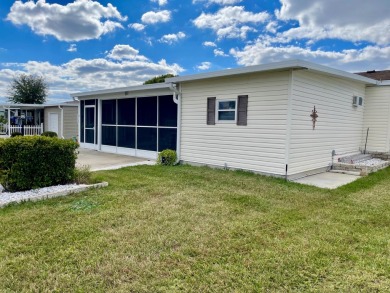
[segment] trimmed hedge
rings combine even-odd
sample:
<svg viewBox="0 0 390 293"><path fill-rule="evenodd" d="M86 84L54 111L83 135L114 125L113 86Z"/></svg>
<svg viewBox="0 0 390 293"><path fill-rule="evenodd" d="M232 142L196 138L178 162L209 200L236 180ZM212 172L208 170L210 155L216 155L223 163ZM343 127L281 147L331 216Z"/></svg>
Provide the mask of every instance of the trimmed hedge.
<svg viewBox="0 0 390 293"><path fill-rule="evenodd" d="M77 157L76 150L78 146L74 141L41 136L25 136L23 137L16 137L0 140L0 168L1 172L0 181L4 188L10 191L20 191L50 186L54 185L71 183L74 178L75 163Z"/></svg>
<svg viewBox="0 0 390 293"><path fill-rule="evenodd" d="M45 131L43 132L42 132L41 136L54 137L58 137L57 133L52 131Z"/></svg>
<svg viewBox="0 0 390 293"><path fill-rule="evenodd" d="M11 137L22 136L24 135L20 132L13 132L12 134L11 132Z"/></svg>

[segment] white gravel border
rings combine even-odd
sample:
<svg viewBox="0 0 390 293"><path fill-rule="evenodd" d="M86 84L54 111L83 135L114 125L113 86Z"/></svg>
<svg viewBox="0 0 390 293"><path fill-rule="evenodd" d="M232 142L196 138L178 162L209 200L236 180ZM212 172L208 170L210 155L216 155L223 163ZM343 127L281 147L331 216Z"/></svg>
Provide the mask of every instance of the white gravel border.
<svg viewBox="0 0 390 293"><path fill-rule="evenodd" d="M108 186L108 182L99 183L90 185L81 184L81 185L74 184L54 186L31 190L20 192L11 193L9 192L4 192L0 193L0 208L13 203L19 203L25 201L34 201L51 198L63 196L84 191L88 189L95 188L99 188Z"/></svg>
<svg viewBox="0 0 390 293"><path fill-rule="evenodd" d="M359 166L367 166L374 167L382 164L388 162L378 158L373 158L371 159L365 160L354 164L354 165Z"/></svg>

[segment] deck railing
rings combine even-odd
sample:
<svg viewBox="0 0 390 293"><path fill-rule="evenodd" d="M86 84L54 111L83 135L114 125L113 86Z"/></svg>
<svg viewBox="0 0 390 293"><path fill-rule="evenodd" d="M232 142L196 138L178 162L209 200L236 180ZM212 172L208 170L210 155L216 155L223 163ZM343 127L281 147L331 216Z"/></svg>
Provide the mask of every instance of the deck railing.
<svg viewBox="0 0 390 293"><path fill-rule="evenodd" d="M43 122L41 125L29 126L31 125L17 126L9 126L6 124L0 124L0 133L2 134L6 134L10 136L11 136L12 133L17 132L21 133L26 136L39 135L41 135L43 131Z"/></svg>

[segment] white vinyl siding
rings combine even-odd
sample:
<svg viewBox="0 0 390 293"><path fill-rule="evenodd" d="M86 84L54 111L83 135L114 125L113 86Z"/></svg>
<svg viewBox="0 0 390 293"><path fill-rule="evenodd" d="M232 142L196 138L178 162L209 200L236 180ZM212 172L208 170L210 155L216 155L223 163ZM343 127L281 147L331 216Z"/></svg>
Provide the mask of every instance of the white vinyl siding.
<svg viewBox="0 0 390 293"><path fill-rule="evenodd" d="M330 166L332 162L332 150L335 150L338 155L343 154L356 153L360 150L363 128L363 113L365 101L364 99L363 106L355 107L351 104L353 96L360 96L364 98L365 94L365 86L363 83L355 82L302 70L303 71L293 71L292 85L291 120L291 129L289 149L289 163L288 174L291 175L306 172L312 170ZM314 131L313 129L311 113L315 105L318 116Z"/></svg>
<svg viewBox="0 0 390 293"><path fill-rule="evenodd" d="M182 100L181 151L181 160L186 162L203 164L224 167L249 170L257 172L284 175L285 169L285 151L287 106L289 71L268 73L259 73L187 82L181 83ZM236 100L239 95L249 95L248 102L247 126L240 126L230 123L218 123L214 125L206 125L207 97L216 97L216 102L223 100Z"/></svg>
<svg viewBox="0 0 390 293"><path fill-rule="evenodd" d="M63 126L63 136L65 139L70 138L77 137L78 133L78 107L68 107L64 106L63 109L63 115L64 113L63 121L64 125Z"/></svg>
<svg viewBox="0 0 390 293"><path fill-rule="evenodd" d="M390 86L375 86L373 87L366 87L366 94L365 105L364 122L363 145L365 144L367 127L369 131L367 142L367 151L390 152L389 144L390 142L389 132L390 126Z"/></svg>

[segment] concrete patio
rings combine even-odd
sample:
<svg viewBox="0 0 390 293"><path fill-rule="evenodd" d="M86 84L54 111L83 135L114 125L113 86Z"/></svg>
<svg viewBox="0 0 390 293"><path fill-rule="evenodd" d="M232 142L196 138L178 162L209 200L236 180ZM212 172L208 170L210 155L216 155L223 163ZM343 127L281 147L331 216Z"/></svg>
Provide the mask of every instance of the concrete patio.
<svg viewBox="0 0 390 293"><path fill-rule="evenodd" d="M79 152L76 164L76 166L81 166L86 165L90 166L91 171L108 170L118 169L124 167L140 165L154 165L156 161L148 159L123 155L101 152L94 150L79 148Z"/></svg>
<svg viewBox="0 0 390 293"><path fill-rule="evenodd" d="M292 181L303 184L311 185L322 188L335 189L339 187L352 182L362 177L357 175L339 173L333 172L326 172L318 174L317 174L298 179Z"/></svg>

